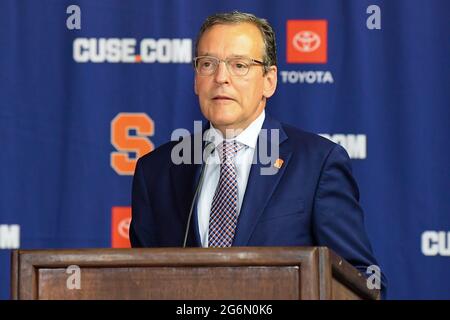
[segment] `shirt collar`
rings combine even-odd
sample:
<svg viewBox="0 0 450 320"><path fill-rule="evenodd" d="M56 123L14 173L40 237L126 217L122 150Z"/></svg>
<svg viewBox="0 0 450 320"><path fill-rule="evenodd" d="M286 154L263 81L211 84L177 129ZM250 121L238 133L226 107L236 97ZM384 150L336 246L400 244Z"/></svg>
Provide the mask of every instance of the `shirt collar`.
<svg viewBox="0 0 450 320"><path fill-rule="evenodd" d="M239 135L232 139L226 139L229 140L236 140L236 141L254 149L256 146L257 140L265 118L265 112L264 108L260 115L246 128ZM216 147L224 140L221 132L213 126L213 125L210 121L210 131L209 129L206 136L204 140L209 141L214 143Z"/></svg>

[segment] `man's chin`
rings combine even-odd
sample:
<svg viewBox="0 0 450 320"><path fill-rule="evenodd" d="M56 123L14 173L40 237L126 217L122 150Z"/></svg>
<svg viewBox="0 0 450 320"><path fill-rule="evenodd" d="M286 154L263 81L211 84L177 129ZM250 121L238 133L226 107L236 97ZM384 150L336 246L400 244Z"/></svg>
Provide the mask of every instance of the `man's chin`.
<svg viewBox="0 0 450 320"><path fill-rule="evenodd" d="M236 129L239 127L237 119L237 117L225 117L221 116L223 117L214 118L210 119L210 121L215 128L222 130L227 129Z"/></svg>
<svg viewBox="0 0 450 320"><path fill-rule="evenodd" d="M238 122L239 116L234 110L215 109L214 112L210 113L208 119L213 125L222 126L232 126Z"/></svg>
<svg viewBox="0 0 450 320"><path fill-rule="evenodd" d="M236 123L236 119L232 118L234 119L225 118L221 117L223 118L216 118L210 119L210 121L214 126L215 127L234 127L234 126Z"/></svg>

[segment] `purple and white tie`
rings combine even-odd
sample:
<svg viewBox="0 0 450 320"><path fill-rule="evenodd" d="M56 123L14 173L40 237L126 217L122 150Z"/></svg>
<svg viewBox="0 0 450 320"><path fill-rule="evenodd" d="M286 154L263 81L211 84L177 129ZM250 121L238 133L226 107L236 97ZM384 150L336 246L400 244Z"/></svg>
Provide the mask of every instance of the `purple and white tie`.
<svg viewBox="0 0 450 320"><path fill-rule="evenodd" d="M236 173L236 167L234 161L237 152L242 149L244 145L234 140L228 142L224 140L218 148L221 163L220 170L220 176L218 185L214 195L210 213L209 230L209 247L230 247L233 241L237 222L238 188Z"/></svg>

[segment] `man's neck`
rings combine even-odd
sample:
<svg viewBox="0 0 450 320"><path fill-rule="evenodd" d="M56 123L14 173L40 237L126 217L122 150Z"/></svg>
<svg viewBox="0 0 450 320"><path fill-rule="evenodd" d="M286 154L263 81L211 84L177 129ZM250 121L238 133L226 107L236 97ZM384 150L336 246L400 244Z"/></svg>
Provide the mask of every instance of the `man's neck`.
<svg viewBox="0 0 450 320"><path fill-rule="evenodd" d="M221 141L223 139L229 140L238 138L236 139L242 140L241 142L249 146L254 147L254 139L256 140L265 118L265 113L264 108L259 115L245 128L229 128L225 129L225 134L216 127L211 123L210 124L213 134L217 137L214 139L220 139L217 141Z"/></svg>
<svg viewBox="0 0 450 320"><path fill-rule="evenodd" d="M221 126L215 127L222 135L224 139L232 139L234 138L244 131L248 126L248 125L244 128L242 128L238 126Z"/></svg>
<svg viewBox="0 0 450 320"><path fill-rule="evenodd" d="M212 125L213 127L219 131L222 135L224 139L232 139L239 135L240 134L246 129L261 115L264 110L263 108L262 110L255 115L251 120L245 123L241 124L235 124L227 126L228 125L222 126L217 126L213 124Z"/></svg>

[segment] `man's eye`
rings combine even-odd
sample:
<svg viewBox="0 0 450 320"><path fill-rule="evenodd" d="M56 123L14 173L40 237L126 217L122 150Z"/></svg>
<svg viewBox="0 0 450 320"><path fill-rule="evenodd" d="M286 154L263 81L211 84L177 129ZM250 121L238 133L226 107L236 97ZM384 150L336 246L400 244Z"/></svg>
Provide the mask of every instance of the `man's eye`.
<svg viewBox="0 0 450 320"><path fill-rule="evenodd" d="M240 62L234 62L233 64L235 68L239 69L243 69L247 67L248 66L244 63Z"/></svg>

